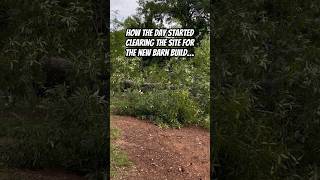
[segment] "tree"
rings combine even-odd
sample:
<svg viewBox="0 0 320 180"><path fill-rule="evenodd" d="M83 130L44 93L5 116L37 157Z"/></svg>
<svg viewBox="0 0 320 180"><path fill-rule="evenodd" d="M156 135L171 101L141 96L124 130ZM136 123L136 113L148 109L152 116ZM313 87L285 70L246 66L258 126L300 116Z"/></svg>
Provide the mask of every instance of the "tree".
<svg viewBox="0 0 320 180"><path fill-rule="evenodd" d="M212 79L218 83L214 90L215 116L217 123L217 149L218 167L220 179L308 179L317 177L320 160L318 151L320 147L319 136L319 110L320 86L319 79L320 73L319 52L319 27L318 18L320 6L313 1L215 1L213 5L212 14L215 18L215 40L215 49L216 67Z"/></svg>
<svg viewBox="0 0 320 180"><path fill-rule="evenodd" d="M182 28L191 28L195 29L195 34L196 42L197 46L201 40L209 31L209 0L185 0L181 1L177 0L158 0L148 1L140 0L139 2L140 6L138 10L140 14L145 20L144 26L148 28L153 28L158 26L162 27L166 23L168 24L175 23L179 24Z"/></svg>

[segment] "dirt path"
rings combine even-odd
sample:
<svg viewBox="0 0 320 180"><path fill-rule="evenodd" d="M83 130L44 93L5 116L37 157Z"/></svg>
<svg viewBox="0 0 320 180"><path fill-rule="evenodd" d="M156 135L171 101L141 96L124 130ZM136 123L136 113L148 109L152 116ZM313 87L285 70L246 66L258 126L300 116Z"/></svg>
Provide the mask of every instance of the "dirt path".
<svg viewBox="0 0 320 180"><path fill-rule="evenodd" d="M111 116L111 127L118 128L121 132L121 137L114 142L116 144L127 153L129 158L133 162L134 167L122 169L114 180L124 179L129 180L203 180L209 180L209 173L210 163L209 153L210 141L209 132L198 128L167 129L161 129L155 125L132 117L118 116Z"/></svg>

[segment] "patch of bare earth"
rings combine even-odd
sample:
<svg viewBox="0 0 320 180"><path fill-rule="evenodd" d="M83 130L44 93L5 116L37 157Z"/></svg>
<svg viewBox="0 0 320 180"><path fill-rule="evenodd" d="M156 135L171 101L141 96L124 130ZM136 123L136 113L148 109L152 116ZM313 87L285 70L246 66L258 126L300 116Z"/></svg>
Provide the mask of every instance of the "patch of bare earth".
<svg viewBox="0 0 320 180"><path fill-rule="evenodd" d="M121 135L114 143L127 153L129 160L133 162L133 167L121 169L113 179L117 180L123 179L130 180L210 180L210 174L209 172L210 168L210 143L210 136L208 131L196 127L177 129L162 129L155 125L132 117L120 116L111 116L111 127L117 128L121 131Z"/></svg>

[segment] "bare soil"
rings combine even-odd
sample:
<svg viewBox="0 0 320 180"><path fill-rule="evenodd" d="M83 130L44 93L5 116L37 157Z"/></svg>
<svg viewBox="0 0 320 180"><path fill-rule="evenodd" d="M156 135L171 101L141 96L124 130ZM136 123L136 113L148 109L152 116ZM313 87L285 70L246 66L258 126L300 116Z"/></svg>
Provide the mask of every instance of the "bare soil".
<svg viewBox="0 0 320 180"><path fill-rule="evenodd" d="M129 159L133 164L133 166L118 170L117 175L112 179L117 180L123 179L128 180L209 180L210 178L210 152L210 136L208 131L200 128L192 127L178 129L166 128L168 129L161 128L151 123L131 117L123 116L111 116L111 127L119 129L122 135L112 143L116 144L121 149L127 153Z"/></svg>

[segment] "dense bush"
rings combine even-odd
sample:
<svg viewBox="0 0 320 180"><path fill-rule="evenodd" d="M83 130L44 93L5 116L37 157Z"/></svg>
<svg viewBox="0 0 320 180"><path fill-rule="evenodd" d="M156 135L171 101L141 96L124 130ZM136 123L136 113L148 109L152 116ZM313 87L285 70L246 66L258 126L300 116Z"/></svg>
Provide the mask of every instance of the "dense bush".
<svg viewBox="0 0 320 180"><path fill-rule="evenodd" d="M216 160L219 179L318 179L320 163L319 118L320 78L319 53L319 3L312 1L248 1L216 1L213 6L215 44L214 50L215 60L214 69L211 74L214 85L214 119L216 120L214 156Z"/></svg>
<svg viewBox="0 0 320 180"><path fill-rule="evenodd" d="M106 67L103 61L102 44L104 40L101 33L105 25L97 11L96 2L78 0L72 1L55 1L39 0L31 1L5 0L0 2L0 92L0 116L1 120L0 129L4 131L0 132L0 165L13 167L36 168L61 168L82 173L96 173L104 171L102 162L106 160L106 143L103 138L107 135L104 119L106 112L106 105L101 92L106 83L105 71ZM59 81L55 82L55 75L65 71L64 66L56 65L57 71L50 74L46 66L46 60L52 57L63 59L68 65L68 72Z"/></svg>
<svg viewBox="0 0 320 180"><path fill-rule="evenodd" d="M195 57L191 59L185 58L170 58L167 62L160 64L152 64L146 67L142 66L142 58L126 58L119 56L112 59L112 76L111 80L112 84L111 89L113 98L111 101L113 113L136 116L177 127L178 126L189 124L197 124L209 128L209 122L208 118L209 110L209 74L210 60L209 62L210 53L209 38L206 37L198 48L195 49L196 53ZM137 85L124 91L120 87L122 82L128 80L133 82ZM147 83L152 83L158 86L151 88L145 92L141 85Z"/></svg>
<svg viewBox="0 0 320 180"><path fill-rule="evenodd" d="M86 89L80 89L71 96L67 98L64 93L63 86L55 89L50 92L55 94L55 100L45 100L39 108L47 108L41 111L49 112L44 116L40 116L38 112L32 114L38 116L37 119L28 118L19 121L19 123L12 128L8 127L6 135L2 137L10 140L7 144L2 146L2 161L11 166L27 168L38 168L49 167L53 168L62 167L65 169L75 171L81 173L92 173L102 167L103 160L106 158L105 149L103 149L104 139L103 117L105 112L103 99L97 95L97 93L92 94Z"/></svg>
<svg viewBox="0 0 320 180"><path fill-rule="evenodd" d="M93 5L87 2L71 1L67 3L58 1L46 1L45 0L20 3L13 1L2 1L0 6L5 8L1 10L3 16L1 23L4 27L0 32L1 39L0 44L1 50L0 55L1 59L0 64L0 84L1 82L0 92L13 99L17 99L35 94L34 86L44 86L47 82L47 75L44 71L44 60L48 57L62 57L72 64L71 72L67 78L71 89L75 90L77 87L92 86L95 84L101 84L97 76L102 76L101 63L102 62L100 53L102 37L95 30Z"/></svg>
<svg viewBox="0 0 320 180"><path fill-rule="evenodd" d="M165 90L163 91L154 91L140 94L139 92L134 92L128 93L124 96L122 101L115 102L116 108L114 108L114 113L119 114L130 115L140 117L144 119L148 119L157 122L167 123L168 124L175 127L179 127L186 124L194 124L199 122L199 114L200 110L198 104L192 100L188 92L180 90L172 91Z"/></svg>

